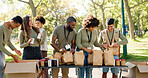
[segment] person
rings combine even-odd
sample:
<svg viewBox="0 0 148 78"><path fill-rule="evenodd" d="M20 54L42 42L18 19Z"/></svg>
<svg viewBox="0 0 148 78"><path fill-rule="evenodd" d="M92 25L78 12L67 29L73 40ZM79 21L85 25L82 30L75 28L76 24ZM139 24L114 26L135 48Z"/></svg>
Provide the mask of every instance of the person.
<svg viewBox="0 0 148 78"><path fill-rule="evenodd" d="M98 35L96 30L96 26L97 28L99 24L99 20L95 17L93 15L89 15L84 19L82 24L83 28L79 29L78 33L77 34L76 41L77 51L82 50L83 50L84 56L85 54L84 65L88 65L88 61L87 58L88 60L88 55L93 53L93 46L100 47L105 47L107 46L103 44L99 44L98 39ZM79 71L79 76L80 78L84 78L84 72L86 72L86 78L90 78L92 77L91 75L92 69L88 68L86 68L80 67L78 73Z"/></svg>
<svg viewBox="0 0 148 78"><path fill-rule="evenodd" d="M107 17L106 22L107 29L104 29L104 30L100 32L99 39L99 43L101 43L109 45L108 47L116 47L119 48L116 46L127 44L128 42L128 41L124 35L118 30L114 28L115 24L114 20L115 21L113 18L108 18ZM118 72L119 72L118 68L111 68L111 72L113 73L112 77L113 75L113 78L117 78ZM107 73L109 70L109 68L103 68L103 73L102 78L107 78ZM114 55L114 59L119 59L118 55ZM121 40L122 41L119 41L119 37Z"/></svg>
<svg viewBox="0 0 148 78"><path fill-rule="evenodd" d="M51 45L54 49L53 54L55 54L57 52L63 53L67 51L69 51L73 53L75 52L75 43L76 31L75 33L74 29L76 25L76 19L72 16L71 16L67 18L66 24L59 26L56 27L53 32L51 37L52 39L51 38L51 43L50 43ZM68 78L69 68L62 68L62 78ZM59 68L53 68L52 71L53 72L52 75L53 78L58 78L58 76Z"/></svg>
<svg viewBox="0 0 148 78"><path fill-rule="evenodd" d="M19 44L21 48L25 48L23 50L23 54L22 59L25 60L29 60L42 59L42 54L40 49L40 45L42 42L43 41L42 38L37 38L37 37L39 33L39 29L34 27L32 21L31 16L27 15L23 17L23 23L20 29L19 38ZM43 37L43 34L42 35Z"/></svg>
<svg viewBox="0 0 148 78"><path fill-rule="evenodd" d="M38 17L35 17L35 22L36 26L40 29L40 33L38 34L42 34L43 33L44 34L42 39L44 39L42 41L44 42L40 44L43 44L40 46L43 58L47 57L47 53L48 49L47 44L47 33L45 29L43 29L43 25L45 24L45 20L44 17L40 16L36 16Z"/></svg>
<svg viewBox="0 0 148 78"><path fill-rule="evenodd" d="M34 19L36 26L40 29L40 33L38 34L44 34L42 39L43 43L40 43L43 45L40 45L41 50L42 54L43 59L44 58L47 57L47 53L48 49L47 44L47 33L45 29L43 29L43 25L45 24L45 20L44 17L40 16L36 16ZM47 69L44 69L44 77L47 78L48 76Z"/></svg>
<svg viewBox="0 0 148 78"><path fill-rule="evenodd" d="M5 54L7 54L7 55L12 57L14 60L14 61L18 63L20 58L17 56L8 51L5 47L6 43L11 49L11 50L16 52L16 55L17 53L20 57L22 53L14 47L10 40L10 37L13 29L18 28L22 23L22 18L19 16L14 16L10 21L6 21L2 23L1 22L0 29L0 78L5 78L4 72L3 74L2 71L5 64Z"/></svg>

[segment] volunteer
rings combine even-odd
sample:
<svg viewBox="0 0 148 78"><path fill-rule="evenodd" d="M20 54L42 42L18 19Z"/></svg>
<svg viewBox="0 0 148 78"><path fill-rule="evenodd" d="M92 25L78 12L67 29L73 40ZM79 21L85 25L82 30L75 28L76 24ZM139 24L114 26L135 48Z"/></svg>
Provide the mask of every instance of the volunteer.
<svg viewBox="0 0 148 78"><path fill-rule="evenodd" d="M83 50L84 56L85 54L84 64L86 65L88 64L88 60L86 59L88 59L88 55L93 53L93 46L100 47L105 47L108 45L100 44L98 42L98 35L96 30L96 26L97 28L99 24L99 20L92 15L89 15L84 19L82 24L83 28L79 29L78 33L77 34L76 40L77 50L80 51L78 50ZM92 77L91 75L92 69L88 68L81 68L81 66L79 70L78 73L79 71L79 76L80 78L84 78L84 72L86 72L86 78L90 78Z"/></svg>
<svg viewBox="0 0 148 78"><path fill-rule="evenodd" d="M25 60L31 60L38 59L42 59L42 54L40 49L40 45L42 42L43 41L41 37L43 37L43 33L42 36L39 38L37 38L37 37L39 33L39 29L35 27L33 27L33 23L31 17L32 16L27 15L23 17L23 23L20 29L19 38L19 44L21 48L25 48L23 50L23 54L22 59Z"/></svg>
<svg viewBox="0 0 148 78"><path fill-rule="evenodd" d="M74 29L76 25L76 19L72 16L71 16L67 18L66 24L61 25L56 27L53 32L51 38L51 42L50 42L52 47L54 48L53 54L55 54L57 52L63 53L67 51L71 51L72 53L75 52L75 41L76 31L75 33ZM69 68L62 68L62 78L68 78ZM59 68L53 68L52 71L52 78L58 78L58 76Z"/></svg>
<svg viewBox="0 0 148 78"><path fill-rule="evenodd" d="M107 20L106 18L106 23L107 29L104 29L104 30L100 32L99 39L99 43L101 43L106 44L111 46L109 47L118 48L119 45L123 45L128 43L128 41L124 35L118 30L114 28L115 24L115 20L112 18L108 18ZM111 71L113 75L112 74L113 77L111 78L117 78L117 77L119 70L118 68L111 68ZM109 70L109 68L103 68L103 73L102 78L107 78L107 73ZM114 55L114 59L119 59L118 55ZM122 41L119 41L119 37L121 40Z"/></svg>
<svg viewBox="0 0 148 78"><path fill-rule="evenodd" d="M5 76L3 72L2 71L5 64L5 54L7 54L7 55L12 57L13 58L15 62L19 62L19 57L9 52L5 47L6 43L11 49L11 50L15 51L20 57L22 54L21 52L14 47L10 40L10 37L13 29L18 28L22 23L22 18L20 16L16 16L14 17L9 21L6 21L2 23L1 22L0 29L0 78L5 78Z"/></svg>

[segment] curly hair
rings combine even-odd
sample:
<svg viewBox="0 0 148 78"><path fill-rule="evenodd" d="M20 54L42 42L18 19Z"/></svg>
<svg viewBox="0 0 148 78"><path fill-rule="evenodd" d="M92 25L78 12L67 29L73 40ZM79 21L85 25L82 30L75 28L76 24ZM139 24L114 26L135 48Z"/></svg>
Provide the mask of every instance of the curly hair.
<svg viewBox="0 0 148 78"><path fill-rule="evenodd" d="M94 27L98 27L99 23L99 20L95 17L93 15L88 15L83 21L82 23L82 27L85 28Z"/></svg>
<svg viewBox="0 0 148 78"><path fill-rule="evenodd" d="M34 19L34 21L39 21L43 24L45 24L45 20L44 17L40 16L36 16Z"/></svg>

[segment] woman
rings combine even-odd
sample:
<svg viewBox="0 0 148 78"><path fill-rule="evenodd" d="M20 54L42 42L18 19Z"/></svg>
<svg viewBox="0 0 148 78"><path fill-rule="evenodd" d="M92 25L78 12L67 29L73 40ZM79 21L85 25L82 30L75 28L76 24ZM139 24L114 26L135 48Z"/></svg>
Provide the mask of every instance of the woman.
<svg viewBox="0 0 148 78"><path fill-rule="evenodd" d="M48 49L47 44L47 34L45 28L44 30L42 26L45 24L45 19L41 16L37 16L36 18L35 16L35 20L34 18L36 26L40 29L40 33L38 34L44 34L42 39L42 43L41 44L43 45L40 46L43 58L47 57L47 53Z"/></svg>
<svg viewBox="0 0 148 78"><path fill-rule="evenodd" d="M23 18L23 23L20 29L19 38L19 43L21 48L24 48L23 53L22 59L25 60L40 59L42 59L42 56L41 51L39 45L40 47L41 39L38 39L37 37L39 33L39 29L34 27L33 28L33 24L32 21L31 16L27 15L24 17Z"/></svg>
<svg viewBox="0 0 148 78"><path fill-rule="evenodd" d="M99 20L96 18L92 16L94 15L89 15L84 19L82 24L83 28L81 28L78 32L76 39L76 44L78 49L76 50L83 50L85 56L84 63L86 66L88 63L88 59L87 61L88 57L88 54L92 54L93 52L93 46L100 47L104 47L107 45L99 44L98 41L98 35L96 29L95 31L96 26L97 28L99 24ZM88 68L80 68L79 74L80 73L82 73L78 75L82 77L79 78L84 78L84 73L86 70L86 78L91 78L91 75L92 69Z"/></svg>

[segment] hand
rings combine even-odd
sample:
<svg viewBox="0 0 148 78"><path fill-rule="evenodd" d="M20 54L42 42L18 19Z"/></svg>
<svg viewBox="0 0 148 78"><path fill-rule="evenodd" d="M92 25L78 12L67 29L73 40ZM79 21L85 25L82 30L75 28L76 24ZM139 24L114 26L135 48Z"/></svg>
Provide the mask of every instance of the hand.
<svg viewBox="0 0 148 78"><path fill-rule="evenodd" d="M42 33L40 39L42 39L44 34L45 33Z"/></svg>
<svg viewBox="0 0 148 78"><path fill-rule="evenodd" d="M18 54L20 57L22 55L21 51L16 49L13 50L17 53L15 54Z"/></svg>
<svg viewBox="0 0 148 78"><path fill-rule="evenodd" d="M13 58L16 63L20 63L19 59L20 59L18 56L11 54L12 59Z"/></svg>
<svg viewBox="0 0 148 78"><path fill-rule="evenodd" d="M100 47L108 48L110 46L107 44L100 44Z"/></svg>
<svg viewBox="0 0 148 78"><path fill-rule="evenodd" d="M116 47L117 45L117 43L111 43L113 44L109 47Z"/></svg>
<svg viewBox="0 0 148 78"><path fill-rule="evenodd" d="M87 51L90 55L91 54L94 52L90 49L87 49Z"/></svg>
<svg viewBox="0 0 148 78"><path fill-rule="evenodd" d="M66 53L66 50L63 48L59 50L59 52L64 53Z"/></svg>
<svg viewBox="0 0 148 78"><path fill-rule="evenodd" d="M73 54L76 52L74 51L76 50L72 49L69 51Z"/></svg>
<svg viewBox="0 0 148 78"><path fill-rule="evenodd" d="M33 40L32 39L31 37L28 41L28 44L31 44L29 43Z"/></svg>

